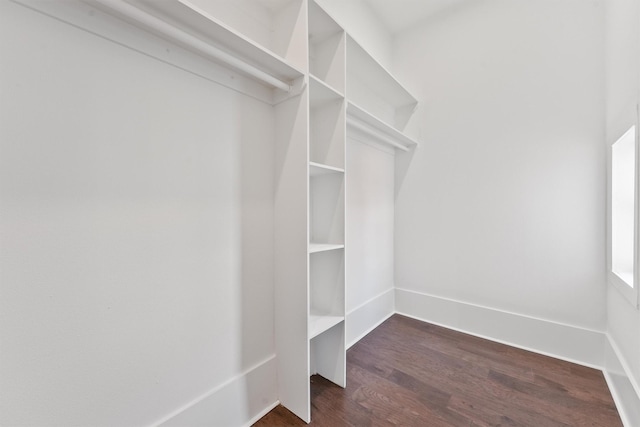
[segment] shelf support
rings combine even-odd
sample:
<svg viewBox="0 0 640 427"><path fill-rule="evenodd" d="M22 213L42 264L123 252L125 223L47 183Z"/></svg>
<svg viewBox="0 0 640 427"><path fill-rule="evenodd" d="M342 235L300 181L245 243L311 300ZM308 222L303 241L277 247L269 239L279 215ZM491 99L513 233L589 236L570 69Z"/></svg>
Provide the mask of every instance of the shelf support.
<svg viewBox="0 0 640 427"><path fill-rule="evenodd" d="M220 62L234 69L250 76L268 85L288 93L292 90L291 85L220 49L171 25L160 19L121 0L93 0L93 2L99 4L107 10L122 16L131 21L155 32L170 41L183 45L204 56L215 61Z"/></svg>
<svg viewBox="0 0 640 427"><path fill-rule="evenodd" d="M379 141L383 142L403 151L409 151L409 148L397 142L391 138L375 130L350 116L347 116L347 125L376 139Z"/></svg>

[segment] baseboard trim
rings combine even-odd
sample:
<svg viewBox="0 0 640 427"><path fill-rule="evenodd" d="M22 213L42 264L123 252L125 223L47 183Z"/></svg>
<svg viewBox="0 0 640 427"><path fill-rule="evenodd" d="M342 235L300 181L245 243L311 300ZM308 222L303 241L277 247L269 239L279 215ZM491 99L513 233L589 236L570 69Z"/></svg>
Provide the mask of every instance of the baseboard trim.
<svg viewBox="0 0 640 427"><path fill-rule="evenodd" d="M605 366L603 373L608 386L625 427L635 427L640 426L640 388L634 378L626 361L612 337L607 333L606 335Z"/></svg>
<svg viewBox="0 0 640 427"><path fill-rule="evenodd" d="M271 410L275 409L279 404L280 406L280 402L278 399L277 401L266 407L256 415L248 422L242 427L249 427L256 423L258 421L263 417L268 414Z"/></svg>
<svg viewBox="0 0 640 427"><path fill-rule="evenodd" d="M597 331L477 305L404 289L395 288L396 313L458 331L555 358L602 370L604 363L604 352L605 336L604 332Z"/></svg>
<svg viewBox="0 0 640 427"><path fill-rule="evenodd" d="M371 332L382 323L394 314L395 310L394 294L394 287L389 289L364 302L348 312L346 316L347 334L346 338L347 348L349 348Z"/></svg>
<svg viewBox="0 0 640 427"><path fill-rule="evenodd" d="M273 355L221 384L167 415L152 425L165 427L178 426L209 426L214 422L218 425L226 425L249 426L278 405L276 382L276 356Z"/></svg>

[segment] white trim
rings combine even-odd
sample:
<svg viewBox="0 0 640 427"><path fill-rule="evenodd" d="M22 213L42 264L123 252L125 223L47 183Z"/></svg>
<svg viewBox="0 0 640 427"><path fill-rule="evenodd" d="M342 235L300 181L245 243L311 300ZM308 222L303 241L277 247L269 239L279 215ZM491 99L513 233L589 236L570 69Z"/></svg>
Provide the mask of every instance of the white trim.
<svg viewBox="0 0 640 427"><path fill-rule="evenodd" d="M636 427L632 424L629 416L624 408L627 407L623 404L623 400L622 394L613 379L607 371L603 370L603 374L605 381L614 401L615 405L624 427Z"/></svg>
<svg viewBox="0 0 640 427"><path fill-rule="evenodd" d="M592 368L602 369L604 362L604 348L605 336L604 332L570 325L483 306L408 290L396 288L396 313L475 336Z"/></svg>
<svg viewBox="0 0 640 427"><path fill-rule="evenodd" d="M275 402L271 404L266 407L251 419L250 421L243 425L243 427L250 427L271 411L277 407L279 404L280 406L280 402L281 401L277 400Z"/></svg>
<svg viewBox="0 0 640 427"><path fill-rule="evenodd" d="M391 312L371 327L354 339L352 343L348 343L347 348L348 349L359 342L362 339L370 333L372 332L383 323L387 320L394 315L399 313L393 312Z"/></svg>
<svg viewBox="0 0 640 427"><path fill-rule="evenodd" d="M181 424L181 420L186 417L198 417L198 413L207 415L207 408L225 407L229 409L224 418L237 420L241 418L246 418L238 421L238 425L251 425L250 421L258 419L276 406L279 402L277 398L275 365L276 355L273 355L258 363L239 374L222 383L158 420L150 425L155 426L165 425L169 426ZM251 376L260 379L265 376L272 378L271 384L261 384L267 388L266 394L272 397L266 405L248 416L242 412L247 407L242 403L251 403L250 400L263 404L265 396L258 396L261 392L257 390L252 390L253 396L242 396L246 402L238 402L237 408L230 408L224 402L237 401L237 390L241 390L243 385L250 383ZM201 416L198 425L206 424L212 420L207 416Z"/></svg>
<svg viewBox="0 0 640 427"><path fill-rule="evenodd" d="M609 345L606 352L605 368L603 370L604 376L621 418L625 427L636 427L640 425L640 388L632 375L628 364L611 336L607 332L605 345Z"/></svg>
<svg viewBox="0 0 640 427"><path fill-rule="evenodd" d="M362 308L371 303L377 299L390 292L395 290L395 288L390 288L369 299L355 307L347 312L347 316Z"/></svg>
<svg viewBox="0 0 640 427"><path fill-rule="evenodd" d="M605 334L607 340L609 344L613 350L616 357L624 372L632 386L639 399L640 399L640 384L636 380L632 373L632 371L626 359L613 338L609 333Z"/></svg>
<svg viewBox="0 0 640 427"><path fill-rule="evenodd" d="M394 292L394 287L389 289L371 298L352 309L347 312L346 321L347 328L346 339L346 348L348 349L376 328L395 313Z"/></svg>
<svg viewBox="0 0 640 427"><path fill-rule="evenodd" d="M499 309L483 305L459 300L447 297L421 292L396 287L395 290L413 293L422 296L426 296L455 303L467 305L488 310L495 311L506 314L520 317L536 321L545 322L549 322L563 327L572 328L594 333L605 334L605 330L599 330L593 329L553 320L546 319L502 309ZM399 311L398 314L402 314Z"/></svg>

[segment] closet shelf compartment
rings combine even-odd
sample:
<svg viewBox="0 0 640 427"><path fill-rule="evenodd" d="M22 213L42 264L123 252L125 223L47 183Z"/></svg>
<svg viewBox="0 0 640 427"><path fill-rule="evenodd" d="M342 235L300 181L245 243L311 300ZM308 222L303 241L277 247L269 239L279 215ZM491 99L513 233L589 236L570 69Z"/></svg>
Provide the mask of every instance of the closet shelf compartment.
<svg viewBox="0 0 640 427"><path fill-rule="evenodd" d="M347 107L347 125L348 133L362 133L369 138L374 138L376 142L382 143L407 152L411 148L417 146L417 142L391 126L377 118L362 108L352 102L348 102Z"/></svg>
<svg viewBox="0 0 640 427"><path fill-rule="evenodd" d="M340 244L318 243L310 243L309 246L309 253L315 253L328 251L342 249L344 248L344 244Z"/></svg>
<svg viewBox="0 0 640 427"><path fill-rule="evenodd" d="M207 58L248 76L268 86L280 89L286 92L290 90L294 81L304 76L304 72L269 50L246 37L204 11L184 0L167 1L133 0L126 1L86 0L90 4L95 5L99 8L144 28L148 31Z"/></svg>
<svg viewBox="0 0 640 427"><path fill-rule="evenodd" d="M347 46L347 74L348 80L347 85L349 88L351 82L359 81L375 92L390 105L397 109L403 107L417 105L418 101L387 69L374 58L358 43L353 38L349 36Z"/></svg>
<svg viewBox="0 0 640 427"><path fill-rule="evenodd" d="M331 166L319 163L314 162L310 162L309 174L312 177L340 173L344 173L344 169Z"/></svg>
<svg viewBox="0 0 640 427"><path fill-rule="evenodd" d="M309 339L312 339L333 327L344 321L344 316L329 315L316 313L312 312L309 317L308 326L308 331Z"/></svg>
<svg viewBox="0 0 640 427"><path fill-rule="evenodd" d="M309 38L308 42L309 54L309 69L310 73L331 86L335 88L340 92L344 92L345 84L345 32L332 17L312 0L308 2L309 12Z"/></svg>
<svg viewBox="0 0 640 427"><path fill-rule="evenodd" d="M311 91L312 95L310 101L310 108L316 108L330 102L338 102L346 97L341 93L320 79L312 74L310 74L309 77Z"/></svg>

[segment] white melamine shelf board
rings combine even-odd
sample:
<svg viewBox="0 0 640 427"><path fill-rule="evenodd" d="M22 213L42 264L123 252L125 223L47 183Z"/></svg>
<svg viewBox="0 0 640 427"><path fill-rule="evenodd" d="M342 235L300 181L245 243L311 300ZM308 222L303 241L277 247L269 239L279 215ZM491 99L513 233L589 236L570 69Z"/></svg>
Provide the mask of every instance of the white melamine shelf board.
<svg viewBox="0 0 640 427"><path fill-rule="evenodd" d="M344 31L340 25L325 11L312 0L309 3L309 41L311 44L321 42L335 35Z"/></svg>
<svg viewBox="0 0 640 427"><path fill-rule="evenodd" d="M204 11L184 0L168 1L128 0L128 3L166 22L180 30L186 32L235 56L278 79L290 82L304 75L303 71L294 66L278 55L251 40Z"/></svg>
<svg viewBox="0 0 640 427"><path fill-rule="evenodd" d="M315 108L330 102L336 102L344 99L344 95L313 75L310 75L309 81L310 83L310 107Z"/></svg>
<svg viewBox="0 0 640 427"><path fill-rule="evenodd" d="M344 173L344 169L331 166L314 162L310 162L309 174L312 177L331 174L340 173Z"/></svg>
<svg viewBox="0 0 640 427"><path fill-rule="evenodd" d="M309 253L315 253L333 250L342 249L344 248L344 244L338 244L316 243L310 243L309 246Z"/></svg>
<svg viewBox="0 0 640 427"><path fill-rule="evenodd" d="M309 339L315 338L317 336L343 321L344 321L344 316L328 315L317 313L312 312L309 317L308 328Z"/></svg>
<svg viewBox="0 0 640 427"><path fill-rule="evenodd" d="M371 136L377 137L379 141L387 143L401 149L406 150L412 146L417 145L417 141L407 136L401 132L385 123L352 102L347 102L347 129L351 126L363 127L367 128L366 132L371 134Z"/></svg>
<svg viewBox="0 0 640 427"><path fill-rule="evenodd" d="M369 88L396 109L412 105L417 105L418 101L387 69L374 58L351 37L347 37L347 75L352 77Z"/></svg>

